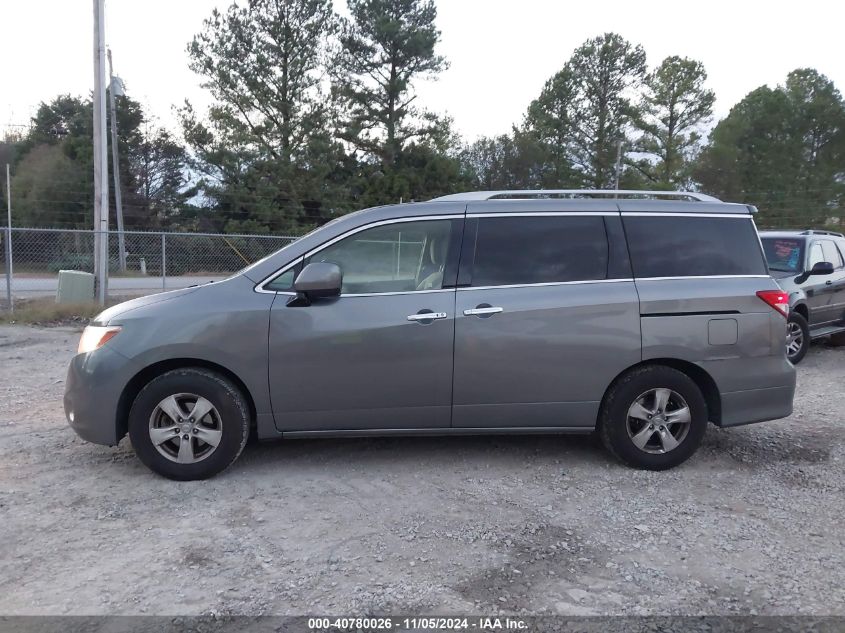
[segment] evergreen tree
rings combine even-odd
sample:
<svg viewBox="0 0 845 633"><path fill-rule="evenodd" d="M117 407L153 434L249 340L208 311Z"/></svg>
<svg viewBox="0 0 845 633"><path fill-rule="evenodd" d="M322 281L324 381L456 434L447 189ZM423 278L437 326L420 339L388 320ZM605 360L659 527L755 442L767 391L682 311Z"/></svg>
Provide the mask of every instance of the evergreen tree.
<svg viewBox="0 0 845 633"><path fill-rule="evenodd" d="M196 160L194 168L205 177L201 187L206 198L223 217L221 222L230 230L256 229L287 231L312 217L319 217L337 197L330 174L343 159L340 147L330 139L332 109L322 89L326 55L337 24L330 0L250 0L244 7L234 3L224 14L215 10L188 47L192 69L202 76L215 101L204 119L188 104L180 111L183 130Z"/></svg>
<svg viewBox="0 0 845 633"><path fill-rule="evenodd" d="M541 94L530 106L525 127L535 133L548 151L555 176L559 181L559 186L582 186L590 188L608 188L613 186L618 143L628 141L631 120L639 115L631 96L639 87L645 72L645 53L641 46L634 46L615 33L608 33L583 43L574 53L563 69L547 82Z"/></svg>
<svg viewBox="0 0 845 633"><path fill-rule="evenodd" d="M843 185L845 181L845 104L840 93L828 78L811 69L800 69L790 73L785 84L774 89L764 86L749 93L712 131L709 144L696 165L695 174L704 189L726 199L758 205L762 213L761 223L773 226L821 226L832 217L842 215Z"/></svg>
<svg viewBox="0 0 845 633"><path fill-rule="evenodd" d="M549 165L553 164L549 159L548 153L535 136L529 132L514 129L510 135L506 134L495 137L482 137L463 150L461 159L468 174L472 179L472 188L482 190L502 190L552 188L559 186L560 178Z"/></svg>
<svg viewBox="0 0 845 633"><path fill-rule="evenodd" d="M337 60L335 76L335 91L345 108L345 120L341 134L342 138L380 163L383 169L395 167L403 149L411 141L424 143L437 133L439 122L436 116L415 106L414 80L435 76L447 67L445 60L434 52L440 33L435 25L437 12L433 0L348 0L351 20L344 20L341 36L342 51Z"/></svg>
<svg viewBox="0 0 845 633"><path fill-rule="evenodd" d="M17 147L13 184L16 220L19 225L91 228L93 221L93 113L91 100L63 95L48 103L42 103L32 121L32 127ZM185 149L162 131L151 127L139 103L126 96L117 98L117 127L120 180L126 228L154 228L160 226L160 218L174 215L192 194L186 184ZM111 225L115 226L115 197L111 158L111 134L108 134L108 157ZM168 139L167 152L149 152L147 135L157 138L155 145L161 146L162 139ZM144 179L148 173L156 173L159 180L168 182L165 188L150 188Z"/></svg>
<svg viewBox="0 0 845 633"><path fill-rule="evenodd" d="M690 173L691 163L699 147L701 129L711 115L715 97L712 91L704 87L707 76L702 62L673 56L667 58L653 71L646 76L643 84L644 92L640 110L635 122L641 133L634 146L635 151L647 154L649 158L635 162L635 167L643 175L648 187L671 190L688 188L690 184Z"/></svg>

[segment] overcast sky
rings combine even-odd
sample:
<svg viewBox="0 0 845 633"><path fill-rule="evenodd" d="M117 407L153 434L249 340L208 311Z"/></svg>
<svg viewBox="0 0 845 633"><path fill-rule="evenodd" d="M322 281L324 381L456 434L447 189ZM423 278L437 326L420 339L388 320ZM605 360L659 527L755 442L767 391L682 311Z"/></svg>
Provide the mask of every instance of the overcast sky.
<svg viewBox="0 0 845 633"><path fill-rule="evenodd" d="M521 118L529 103L581 42L606 31L614 31L646 48L650 67L673 54L702 60L709 74L709 85L717 94L716 115L723 116L749 91L761 85L781 83L789 71L798 67L815 67L845 89L845 4L839 0L805 0L799 3L776 0L713 0L709 2L596 0L573 2L558 0L437 0L442 41L438 50L452 65L437 81L419 86L420 102L433 111L450 113L459 132L468 138L505 132ZM92 89L92 0L0 0L0 17L3 27L0 37L0 133L10 124L26 124L39 103L62 93L85 95ZM106 39L114 54L115 72L125 80L128 93L165 124L173 126L172 106L187 98L201 106L209 103L197 77L187 68L186 46L215 6L226 7L232 0L106 0ZM339 8L346 0L334 0Z"/></svg>

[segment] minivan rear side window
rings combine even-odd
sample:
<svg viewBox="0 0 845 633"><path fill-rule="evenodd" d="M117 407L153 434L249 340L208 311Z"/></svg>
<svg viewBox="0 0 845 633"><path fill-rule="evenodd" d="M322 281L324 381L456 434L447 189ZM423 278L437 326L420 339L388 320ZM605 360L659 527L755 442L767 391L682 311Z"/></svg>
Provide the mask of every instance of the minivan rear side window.
<svg viewBox="0 0 845 633"><path fill-rule="evenodd" d="M748 217L687 217L654 215L656 216L624 216L623 218L634 274L636 278L739 275L767 275L768 271L755 227Z"/></svg>
<svg viewBox="0 0 845 633"><path fill-rule="evenodd" d="M496 286L595 280L607 278L608 260L608 242L603 218L599 216L527 216L485 217L479 219L471 286Z"/></svg>

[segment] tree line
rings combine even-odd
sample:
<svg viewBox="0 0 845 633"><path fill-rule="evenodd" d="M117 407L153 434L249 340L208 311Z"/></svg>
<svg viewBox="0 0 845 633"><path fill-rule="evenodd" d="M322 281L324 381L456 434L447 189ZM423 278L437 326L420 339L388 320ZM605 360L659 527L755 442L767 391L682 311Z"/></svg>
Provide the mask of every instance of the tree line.
<svg viewBox="0 0 845 633"><path fill-rule="evenodd" d="M650 66L644 48L612 32L585 41L547 82L509 133L466 142L455 133L450 118L424 108L416 90L421 81L435 78L449 66L437 50L440 37L434 0L347 0L348 18L334 12L331 0L251 0L211 14L187 48L189 63L212 97L212 105L203 111L186 101L178 110L179 135L161 128L131 97L117 97L121 183L127 227L243 232L299 233L344 213L374 205L424 199L461 190L559 188L691 189L759 206L762 224L774 226L813 226L845 222L845 102L833 82L814 69L794 69L779 86L754 89L713 126L714 93L706 87L707 74L702 62L675 55ZM40 106L28 133L0 144L0 154L11 156L16 224L90 227L93 203L91 99L62 96Z"/></svg>

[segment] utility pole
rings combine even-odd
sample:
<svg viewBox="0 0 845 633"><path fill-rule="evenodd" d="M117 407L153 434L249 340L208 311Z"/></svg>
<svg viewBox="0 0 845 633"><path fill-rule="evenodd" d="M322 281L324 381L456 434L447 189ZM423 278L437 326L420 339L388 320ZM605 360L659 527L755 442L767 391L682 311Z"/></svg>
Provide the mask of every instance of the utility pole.
<svg viewBox="0 0 845 633"><path fill-rule="evenodd" d="M621 171L622 151L623 141L619 140L617 144L617 155L615 167L615 184L614 189L618 191L619 189L620 175Z"/></svg>
<svg viewBox="0 0 845 633"><path fill-rule="evenodd" d="M94 18L94 70L93 123L94 190L95 194L94 209L95 274L97 286L97 299L101 306L105 304L108 267L108 180L105 87L105 49L104 0L93 0Z"/></svg>
<svg viewBox="0 0 845 633"><path fill-rule="evenodd" d="M112 57L111 49L108 49L109 77L109 96L111 120L112 162L113 176L115 191L116 214L118 238L119 258L119 271L126 272L126 255L123 219L122 196L120 182L116 104L115 94L116 86L113 74Z"/></svg>
<svg viewBox="0 0 845 633"><path fill-rule="evenodd" d="M9 311L13 313L14 309L12 291L13 269L12 271L13 260L12 256L11 205L10 168L8 162L6 165L6 182L7 204L7 219L6 242L5 256L7 289L7 302Z"/></svg>

